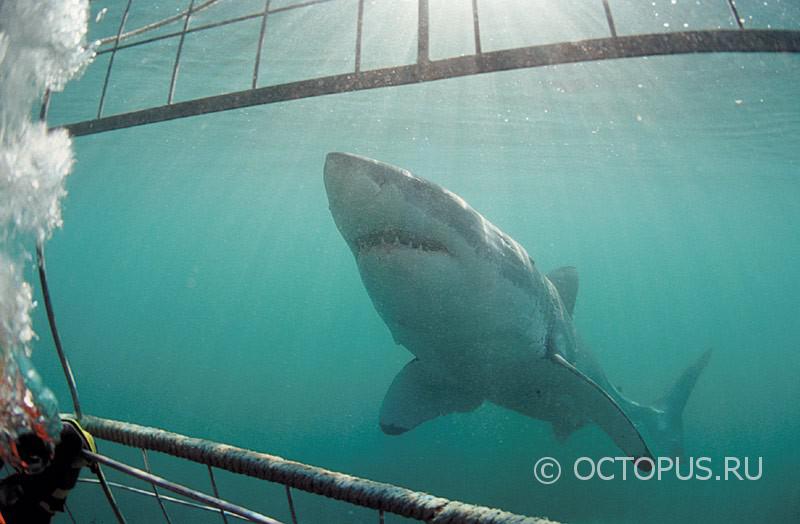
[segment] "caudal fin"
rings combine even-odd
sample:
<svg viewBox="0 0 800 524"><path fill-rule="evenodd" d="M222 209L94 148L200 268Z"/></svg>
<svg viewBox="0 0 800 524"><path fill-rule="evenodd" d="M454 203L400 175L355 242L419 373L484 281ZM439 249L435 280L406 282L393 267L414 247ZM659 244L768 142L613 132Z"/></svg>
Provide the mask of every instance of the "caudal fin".
<svg viewBox="0 0 800 524"><path fill-rule="evenodd" d="M700 356L693 364L686 368L667 393L654 404L642 421L656 453L661 456L680 457L683 453L683 411L700 375L708 363L711 355L710 348Z"/></svg>
<svg viewBox="0 0 800 524"><path fill-rule="evenodd" d="M682 419L682 413L690 395L701 373L707 365L711 355L710 349L705 352L690 366L685 370L671 388L655 405L655 407L662 410L674 418Z"/></svg>

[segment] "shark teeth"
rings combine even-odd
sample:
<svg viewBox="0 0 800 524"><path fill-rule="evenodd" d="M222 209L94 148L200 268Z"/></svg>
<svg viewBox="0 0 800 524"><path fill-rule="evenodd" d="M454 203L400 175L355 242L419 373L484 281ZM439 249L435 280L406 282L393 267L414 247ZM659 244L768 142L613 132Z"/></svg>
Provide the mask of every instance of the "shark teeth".
<svg viewBox="0 0 800 524"><path fill-rule="evenodd" d="M428 252L437 252L447 254L450 253L443 244L435 240L426 238L422 238L404 230L391 228L372 232L359 237L356 241L359 251L365 250L379 246L385 248L390 247L397 248L401 247Z"/></svg>

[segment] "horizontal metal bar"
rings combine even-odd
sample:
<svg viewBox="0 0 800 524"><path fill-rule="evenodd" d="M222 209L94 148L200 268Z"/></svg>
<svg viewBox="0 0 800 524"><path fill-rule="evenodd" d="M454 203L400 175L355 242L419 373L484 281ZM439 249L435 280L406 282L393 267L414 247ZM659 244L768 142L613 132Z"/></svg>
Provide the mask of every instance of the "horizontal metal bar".
<svg viewBox="0 0 800 524"><path fill-rule="evenodd" d="M202 4L188 9L177 14L123 33L118 38L122 40L141 34L179 20L185 16L190 12L194 13L199 12L215 4L219 0L208 0ZM109 36L98 40L98 45L101 46L113 43L117 37L113 36Z"/></svg>
<svg viewBox="0 0 800 524"><path fill-rule="evenodd" d="M184 31L176 31L133 42L118 45L115 50L120 50L138 46L187 34L198 32L240 22L264 16L263 10L261 11L224 20L214 22L189 28ZM322 3L330 2L335 0L308 0L310 1L269 10L267 14L272 14L310 6ZM115 48L109 47L95 51L97 55L112 52ZM121 40L125 39L127 35L128 37L143 33L145 31L141 31L130 34L122 35ZM171 17L170 22L177 21L181 16L176 17ZM198 12L200 9L193 9L192 13Z"/></svg>
<svg viewBox="0 0 800 524"><path fill-rule="evenodd" d="M89 462L102 464L128 475L145 481L199 502L243 517L247 520L261 524L283 524L276 520L245 508L167 480L102 455L83 449L82 454Z"/></svg>
<svg viewBox="0 0 800 524"><path fill-rule="evenodd" d="M270 14L301 8L307 7L323 3L329 2L335 0L307 0L307 1L276 8L269 11Z"/></svg>
<svg viewBox="0 0 800 524"><path fill-rule="evenodd" d="M474 524L555 524L535 517L527 517L485 507L454 501L390 484L378 482L250 450L131 423L89 416L85 416L81 423L94 437L133 447L149 449L235 473L281 484L292 488L346 502L359 506L387 512L433 524L463 522Z"/></svg>
<svg viewBox="0 0 800 524"><path fill-rule="evenodd" d="M161 500L176 504L216 513L220 511L218 508L180 499L166 495L159 495ZM153 492L116 482L109 481L108 484L112 487L140 495L156 498L156 496ZM88 478L79 478L78 482L90 484L95 484L99 485L99 480ZM246 521L249 520L244 517L232 513L226 512L227 516Z"/></svg>
<svg viewBox="0 0 800 524"><path fill-rule="evenodd" d="M74 137L221 111L332 94L404 85L493 72L571 63L635 57L697 53L738 52L800 52L800 31L782 30L710 30L651 34L604 38L510 49L428 62L424 67L411 65L324 77L224 94L64 125Z"/></svg>
<svg viewBox="0 0 800 524"><path fill-rule="evenodd" d="M159 35L153 37L119 45L116 50L122 50L176 37L184 34L188 34L219 27L252 19L262 16L262 13L251 13L253 14L244 15L226 20L189 28L185 31L176 31ZM111 47L96 51L97 56L111 51Z"/></svg>

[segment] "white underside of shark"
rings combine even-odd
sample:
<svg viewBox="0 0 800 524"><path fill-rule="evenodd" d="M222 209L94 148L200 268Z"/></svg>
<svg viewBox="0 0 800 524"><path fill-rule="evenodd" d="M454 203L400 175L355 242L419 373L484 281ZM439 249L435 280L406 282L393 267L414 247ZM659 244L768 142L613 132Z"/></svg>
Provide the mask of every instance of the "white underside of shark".
<svg viewBox="0 0 800 524"><path fill-rule="evenodd" d="M709 356L708 352L686 370L666 396L650 407L626 399L613 387L587 349L581 345L571 321L579 284L576 270L568 266L542 275L525 249L473 209L457 195L397 167L347 153L330 153L326 159L324 179L333 218L355 257L361 277L375 308L397 341L415 356L398 374L386 394L380 414L380 427L388 434L401 434L424 422L449 413L472 411L486 401L550 423L560 441L587 424L598 424L629 457L677 456L682 452L682 411L692 389Z"/></svg>

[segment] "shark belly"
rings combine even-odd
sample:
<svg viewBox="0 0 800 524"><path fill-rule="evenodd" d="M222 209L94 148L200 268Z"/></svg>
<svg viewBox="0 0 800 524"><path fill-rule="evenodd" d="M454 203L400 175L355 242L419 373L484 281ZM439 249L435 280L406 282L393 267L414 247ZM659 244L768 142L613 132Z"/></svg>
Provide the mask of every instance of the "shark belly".
<svg viewBox="0 0 800 524"><path fill-rule="evenodd" d="M403 346L422 362L435 368L452 380L488 390L507 375L516 373L544 356L547 327L540 302L530 289L519 287L503 279L486 279L464 267L456 269L448 263L438 267L435 260L426 260L426 273L418 274L419 254L381 253L358 256L358 265L362 279L376 310L391 332L396 343ZM468 287L461 285L464 280L474 283Z"/></svg>

